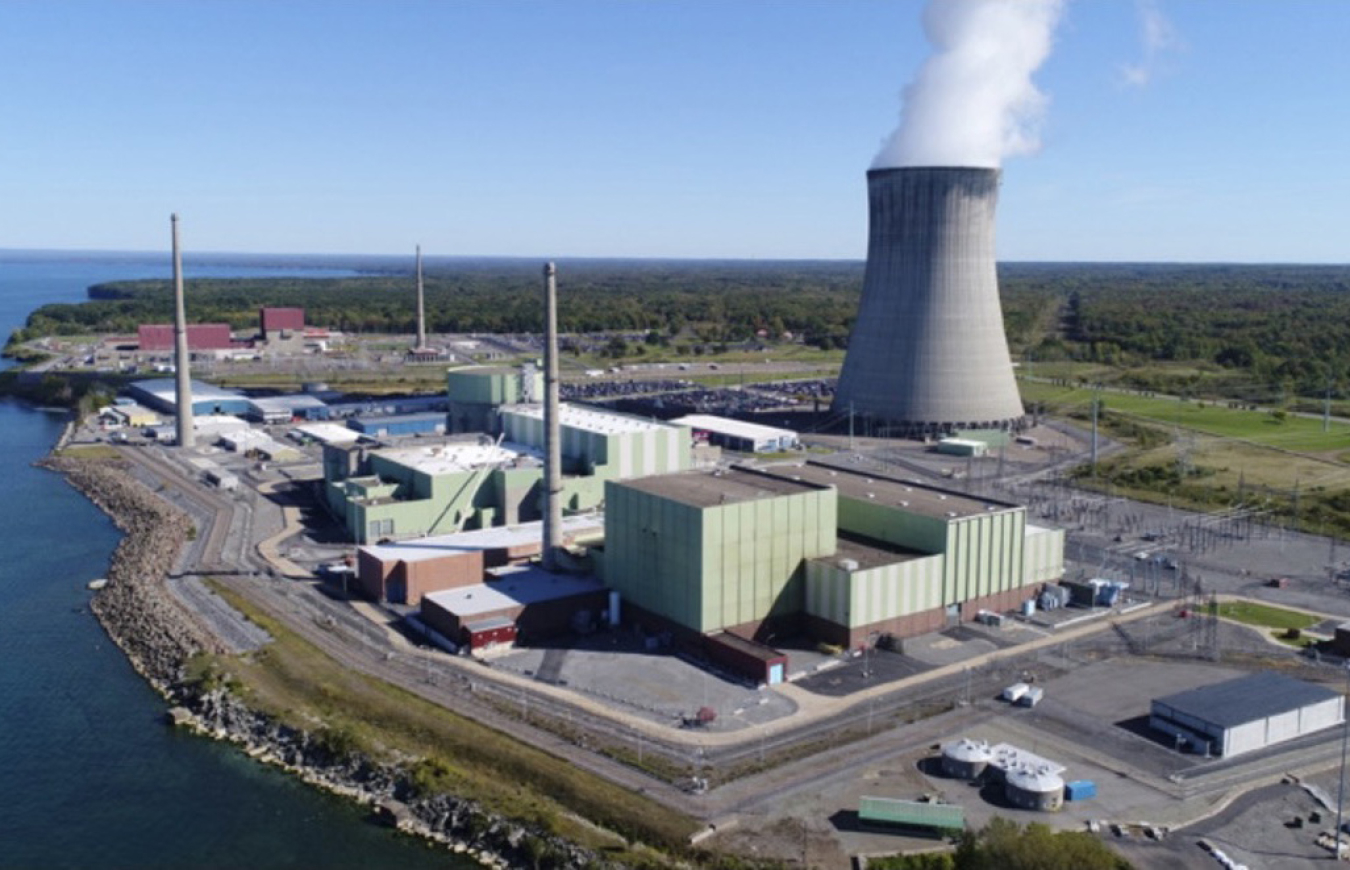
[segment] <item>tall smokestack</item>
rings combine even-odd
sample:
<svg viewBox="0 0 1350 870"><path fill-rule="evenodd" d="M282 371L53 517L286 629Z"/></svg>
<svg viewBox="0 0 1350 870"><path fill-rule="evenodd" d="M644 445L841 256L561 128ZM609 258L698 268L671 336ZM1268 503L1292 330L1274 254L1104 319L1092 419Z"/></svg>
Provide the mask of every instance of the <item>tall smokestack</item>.
<svg viewBox="0 0 1350 870"><path fill-rule="evenodd" d="M194 446L193 416L189 366L189 355L185 309L184 291L178 223L178 216L175 212L171 215L173 272L175 300L175 350L177 441L179 447L190 448Z"/></svg>
<svg viewBox="0 0 1350 870"><path fill-rule="evenodd" d="M545 290L545 385L544 420L546 448L545 465L545 497L543 531L543 567L550 572L558 569L558 552L561 548L562 500L561 447L559 415L559 378L558 357L556 268L554 263L550 262L544 266Z"/></svg>
<svg viewBox="0 0 1350 870"><path fill-rule="evenodd" d="M837 388L833 412L859 414L890 434L913 436L948 433L957 429L1018 427L1024 418L1003 327L994 257L994 219L1000 174L998 169L954 167L877 168L869 172L870 234L862 298Z"/></svg>
<svg viewBox="0 0 1350 870"><path fill-rule="evenodd" d="M420 351L426 348L426 336L424 302L424 290L421 249L419 244L416 248L416 273L417 295L417 308L416 312L417 322L417 336L415 349Z"/></svg>

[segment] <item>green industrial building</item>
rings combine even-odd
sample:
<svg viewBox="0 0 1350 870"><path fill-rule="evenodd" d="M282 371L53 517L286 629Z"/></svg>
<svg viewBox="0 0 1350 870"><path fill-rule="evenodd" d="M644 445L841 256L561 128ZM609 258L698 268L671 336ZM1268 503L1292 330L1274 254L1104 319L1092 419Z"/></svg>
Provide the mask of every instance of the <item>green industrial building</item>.
<svg viewBox="0 0 1350 870"><path fill-rule="evenodd" d="M542 402L544 396L542 372L533 366L515 368L503 366L468 366L447 370L447 396L448 400L447 431L451 433L494 433L500 431L499 415L502 409L517 405Z"/></svg>
<svg viewBox="0 0 1350 870"><path fill-rule="evenodd" d="M764 621L794 621L804 604L805 561L835 550L835 493L828 487L806 484L753 471L735 469L715 474L681 474L642 478L606 484L606 531L603 564L604 579L621 593L630 609L634 606L701 634L724 630L754 638Z"/></svg>
<svg viewBox="0 0 1350 870"><path fill-rule="evenodd" d="M1033 597L1039 585L1062 576L1064 532L1027 525L1024 507L926 485L810 463L707 474L670 475L606 483L606 541L601 565L606 582L624 596L629 609L659 625L702 635L721 630L761 642L803 631L821 640L850 646L865 643L884 633L903 638L975 619L982 610L1006 611Z"/></svg>
<svg viewBox="0 0 1350 870"><path fill-rule="evenodd" d="M486 436L414 440L378 447L366 445L327 445L324 449L325 496L330 511L341 520L355 543L365 544L387 539L404 539L539 519L544 439L540 407L508 404L494 413L503 439L498 443ZM564 465L563 506L568 513L595 509L605 497L604 481L645 473L665 473L690 468L690 434L686 428L616 413L563 404L559 417Z"/></svg>

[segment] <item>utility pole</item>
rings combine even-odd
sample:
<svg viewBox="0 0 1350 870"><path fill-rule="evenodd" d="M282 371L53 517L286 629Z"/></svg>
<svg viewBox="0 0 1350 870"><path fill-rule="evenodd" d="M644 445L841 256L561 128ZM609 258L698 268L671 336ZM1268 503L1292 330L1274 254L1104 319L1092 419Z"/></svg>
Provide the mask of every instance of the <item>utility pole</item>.
<svg viewBox="0 0 1350 870"><path fill-rule="evenodd" d="M1323 425L1323 433L1329 432L1331 411L1331 403L1332 381L1328 375L1324 404Z"/></svg>
<svg viewBox="0 0 1350 870"><path fill-rule="evenodd" d="M1347 743L1350 739L1350 718L1343 718L1340 770L1335 832L1335 836L1333 860L1339 861L1342 847L1342 825L1345 788L1345 778ZM1347 692L1350 693L1350 667L1346 667Z"/></svg>

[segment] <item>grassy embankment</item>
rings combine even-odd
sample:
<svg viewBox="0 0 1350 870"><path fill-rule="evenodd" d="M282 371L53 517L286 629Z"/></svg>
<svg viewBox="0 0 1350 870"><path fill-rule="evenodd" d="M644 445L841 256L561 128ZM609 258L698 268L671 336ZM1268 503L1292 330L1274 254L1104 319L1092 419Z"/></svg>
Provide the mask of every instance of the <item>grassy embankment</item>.
<svg viewBox="0 0 1350 870"><path fill-rule="evenodd" d="M411 768L414 781L425 794L444 792L480 802L488 811L535 823L571 841L640 863L654 859L642 846L630 846L623 838L680 853L699 823L686 816L608 782L543 751L535 749L405 691L344 668L223 584L212 584L216 591L272 635L275 642L249 656L204 658L193 663L194 677L231 687L251 706L289 724L317 732L333 750L360 752L385 761L414 758Z"/></svg>
<svg viewBox="0 0 1350 870"><path fill-rule="evenodd" d="M1092 396L1099 395L1104 408L1099 422L1105 434L1125 443L1131 449L1100 462L1096 484L1086 478L1081 482L1135 498L1203 510L1243 505L1261 508L1310 532L1350 533L1350 426L1334 420L1326 433L1320 419L1267 410L1251 410L1221 401L1180 399L1057 385L1023 379L1019 385L1026 401L1042 403L1048 414L1075 419L1080 425L1089 418Z"/></svg>

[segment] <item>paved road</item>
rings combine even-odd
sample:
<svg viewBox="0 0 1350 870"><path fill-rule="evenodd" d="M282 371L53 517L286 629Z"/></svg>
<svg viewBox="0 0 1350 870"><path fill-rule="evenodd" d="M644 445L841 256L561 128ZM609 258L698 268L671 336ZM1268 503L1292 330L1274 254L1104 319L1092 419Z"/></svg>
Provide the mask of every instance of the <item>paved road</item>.
<svg viewBox="0 0 1350 870"><path fill-rule="evenodd" d="M911 750L946 735L953 722L939 718L900 728L889 727L903 710L929 698L950 698L969 691L961 665L938 671L926 681L880 686L839 699L823 699L791 685L782 689L797 698L809 715L736 734L673 732L539 682L498 673L475 662L417 650L401 636L369 621L345 603L333 601L307 582L227 573L222 579L345 666L402 687L544 749L633 790L646 793L676 809L704 819L718 819L731 812L768 808L777 797L807 788L824 777L846 776L886 753ZM715 775L808 742L834 736L875 721L879 736L722 785L702 795L690 794L592 751L578 751L578 746L534 725L541 716L565 724L582 735L581 748L616 746L661 755L671 763ZM143 473L169 483L162 492L200 515L213 514L196 555L204 565L224 566L238 552L251 564L255 554L226 544L246 517L232 498L183 479L184 469L141 448L127 448ZM1221 565L1227 553L1216 550L1205 555ZM1065 637L1046 638L1048 645L1063 644ZM1026 649L995 655L1027 655ZM1239 587L1252 581L1237 574ZM1350 597L1340 604L1350 615ZM1099 626L1085 626L1083 632L1099 630Z"/></svg>

